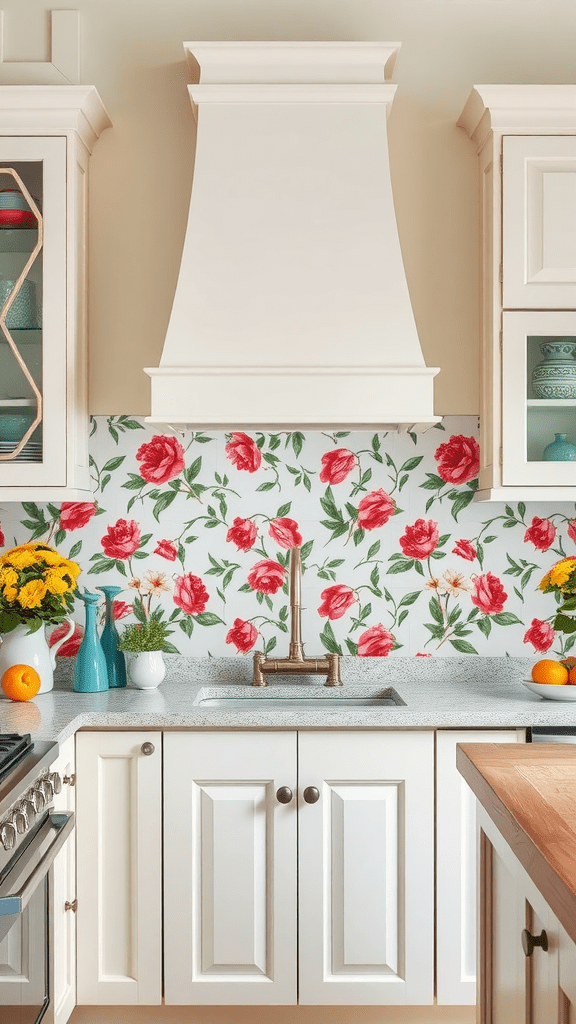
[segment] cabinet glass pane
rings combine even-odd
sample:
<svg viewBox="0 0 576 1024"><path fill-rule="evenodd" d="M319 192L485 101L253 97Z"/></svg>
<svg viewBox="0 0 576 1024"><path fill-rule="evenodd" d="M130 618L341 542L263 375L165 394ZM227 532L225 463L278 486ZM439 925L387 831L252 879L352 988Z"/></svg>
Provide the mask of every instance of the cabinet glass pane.
<svg viewBox="0 0 576 1024"><path fill-rule="evenodd" d="M42 233L37 214L41 217L43 188L43 165L41 161L0 162L0 465L15 462L42 462L42 325L43 269Z"/></svg>
<svg viewBox="0 0 576 1024"><path fill-rule="evenodd" d="M527 348L527 404L527 448L526 457L528 462L576 462L576 336L527 335Z"/></svg>

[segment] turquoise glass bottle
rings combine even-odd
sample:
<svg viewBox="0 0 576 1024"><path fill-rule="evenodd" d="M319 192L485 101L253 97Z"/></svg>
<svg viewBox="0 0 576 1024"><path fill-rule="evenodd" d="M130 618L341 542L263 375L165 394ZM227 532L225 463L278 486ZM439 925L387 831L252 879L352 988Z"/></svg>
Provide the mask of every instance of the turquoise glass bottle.
<svg viewBox="0 0 576 1024"><path fill-rule="evenodd" d="M105 625L100 640L105 656L107 665L109 688L125 687L127 682L125 655L118 647L119 635L115 625L113 605L115 596L122 592L122 587L107 585L96 588L104 593L106 601L106 608Z"/></svg>
<svg viewBox="0 0 576 1024"><path fill-rule="evenodd" d="M97 626L97 606L100 599L99 595L86 592L77 594L85 605L86 620L84 637L76 658L73 688L75 692L92 693L106 691L109 687L107 666L104 651L101 644Z"/></svg>

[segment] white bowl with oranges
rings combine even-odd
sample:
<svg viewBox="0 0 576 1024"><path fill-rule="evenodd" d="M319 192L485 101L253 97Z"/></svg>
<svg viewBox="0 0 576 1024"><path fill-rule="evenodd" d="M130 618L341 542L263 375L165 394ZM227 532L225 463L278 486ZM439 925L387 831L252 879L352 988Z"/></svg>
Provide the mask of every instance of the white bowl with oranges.
<svg viewBox="0 0 576 1024"><path fill-rule="evenodd" d="M533 666L531 674L531 680L522 680L523 685L533 692L546 699L561 701L576 701L576 658L568 658L562 661L557 661L553 659L542 659Z"/></svg>

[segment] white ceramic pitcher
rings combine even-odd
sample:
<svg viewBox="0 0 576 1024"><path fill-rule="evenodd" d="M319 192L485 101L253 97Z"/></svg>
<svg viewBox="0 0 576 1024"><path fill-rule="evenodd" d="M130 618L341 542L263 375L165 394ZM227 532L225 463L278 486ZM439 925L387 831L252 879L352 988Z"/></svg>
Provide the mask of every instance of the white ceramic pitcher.
<svg viewBox="0 0 576 1024"><path fill-rule="evenodd" d="M53 689L53 673L56 666L56 655L59 649L73 634L75 627L75 622L70 616L64 616L65 621L69 623L69 630L63 637L50 648L46 639L45 627L41 626L36 632L30 634L28 624L20 624L12 631L2 635L2 643L0 647L0 681L5 671L13 665L21 664L33 667L39 674L41 680L40 695ZM0 689L0 698L5 698L4 694Z"/></svg>

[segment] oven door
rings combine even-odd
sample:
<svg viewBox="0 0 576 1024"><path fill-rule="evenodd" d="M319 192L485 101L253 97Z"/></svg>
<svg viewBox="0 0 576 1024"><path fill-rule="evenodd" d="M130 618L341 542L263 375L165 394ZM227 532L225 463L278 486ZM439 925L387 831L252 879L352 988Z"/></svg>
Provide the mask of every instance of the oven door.
<svg viewBox="0 0 576 1024"><path fill-rule="evenodd" d="M0 1024L39 1024L50 1005L49 978L49 941L50 869L55 858L74 826L74 814L48 812L35 828L27 843L8 866L0 883Z"/></svg>

